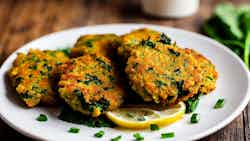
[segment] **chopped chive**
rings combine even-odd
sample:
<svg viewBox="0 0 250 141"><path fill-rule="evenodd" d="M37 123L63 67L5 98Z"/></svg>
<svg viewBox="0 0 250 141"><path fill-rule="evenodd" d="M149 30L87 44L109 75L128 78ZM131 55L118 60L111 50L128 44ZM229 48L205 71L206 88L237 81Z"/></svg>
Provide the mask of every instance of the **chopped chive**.
<svg viewBox="0 0 250 141"><path fill-rule="evenodd" d="M120 141L122 137L121 135L120 135L116 137L111 139L111 141Z"/></svg>
<svg viewBox="0 0 250 141"><path fill-rule="evenodd" d="M143 135L142 137L140 133L136 133L132 135L134 136L132 137L134 137L136 141L143 141L144 139Z"/></svg>
<svg viewBox="0 0 250 141"><path fill-rule="evenodd" d="M151 131L156 131L160 129L157 124L151 124L150 127Z"/></svg>
<svg viewBox="0 0 250 141"><path fill-rule="evenodd" d="M191 123L198 123L200 119L198 114L197 113L193 113L195 114L192 114L191 119Z"/></svg>
<svg viewBox="0 0 250 141"><path fill-rule="evenodd" d="M80 129L78 128L72 127L67 131L70 133L79 133Z"/></svg>
<svg viewBox="0 0 250 141"><path fill-rule="evenodd" d="M162 139L168 138L172 138L176 135L175 134L174 132L170 132L168 133L162 133L161 136Z"/></svg>
<svg viewBox="0 0 250 141"><path fill-rule="evenodd" d="M215 109L222 108L223 107L225 102L224 101L226 100L222 99L218 99L218 100L214 106Z"/></svg>
<svg viewBox="0 0 250 141"><path fill-rule="evenodd" d="M103 132L102 130L94 134L94 136L100 138L104 135L104 130Z"/></svg>
<svg viewBox="0 0 250 141"><path fill-rule="evenodd" d="M47 116L43 114L40 114L36 119L37 121L44 122L48 120Z"/></svg>

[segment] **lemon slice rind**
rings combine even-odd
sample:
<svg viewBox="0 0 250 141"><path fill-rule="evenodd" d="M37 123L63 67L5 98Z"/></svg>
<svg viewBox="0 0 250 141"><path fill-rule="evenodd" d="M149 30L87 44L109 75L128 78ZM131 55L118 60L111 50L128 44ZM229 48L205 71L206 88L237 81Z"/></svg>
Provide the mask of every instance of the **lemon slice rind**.
<svg viewBox="0 0 250 141"><path fill-rule="evenodd" d="M123 108L113 111L107 112L106 115L109 119L119 126L132 129L138 129L149 128L151 124L156 124L159 126L161 126L168 125L177 121L181 119L185 113L185 105L183 102L179 102L181 103L178 103L178 107L175 107L161 111L154 110L146 108ZM138 121L133 119L133 120L121 115L120 113L122 110L127 112L131 111L131 113L134 111L138 110L142 110L150 112L155 116L157 116L155 118L151 118L147 119L147 118L143 121Z"/></svg>

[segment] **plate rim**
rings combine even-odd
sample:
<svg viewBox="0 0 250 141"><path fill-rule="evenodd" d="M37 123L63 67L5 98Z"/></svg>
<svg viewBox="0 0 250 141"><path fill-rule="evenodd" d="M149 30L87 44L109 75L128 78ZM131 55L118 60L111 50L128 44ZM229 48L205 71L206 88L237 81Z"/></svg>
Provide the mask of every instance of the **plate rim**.
<svg viewBox="0 0 250 141"><path fill-rule="evenodd" d="M52 32L48 34L39 37L31 41L26 43L16 50L9 55L2 64L0 68L0 74L4 74L3 67L10 57L18 52L23 48L36 41L41 39L50 38L50 36L54 36L57 34L62 34L68 32L73 32L79 30L91 28L110 27L114 26L127 27L147 27L164 28L168 29L182 32L186 32L187 34L191 34L197 38L210 42L221 48L232 56L240 64L244 71L247 75L247 81L249 85L250 82L250 73L248 69L241 59L234 53L228 48L224 45L215 40L212 39L199 33L194 32L183 29L168 26L152 24L148 24L128 23L117 23L113 24L104 24L90 25L71 28L55 32ZM236 117L240 115L247 105L250 99L250 89L248 85L245 97L241 104L237 106L234 111L226 119L222 121L217 125L212 127L205 131L195 135L192 137L187 140L197 140L205 137L212 134L221 129L233 121ZM34 134L30 133L9 121L0 110L0 118L8 125L12 128L25 136L29 137L33 139L42 140L48 140L48 138Z"/></svg>

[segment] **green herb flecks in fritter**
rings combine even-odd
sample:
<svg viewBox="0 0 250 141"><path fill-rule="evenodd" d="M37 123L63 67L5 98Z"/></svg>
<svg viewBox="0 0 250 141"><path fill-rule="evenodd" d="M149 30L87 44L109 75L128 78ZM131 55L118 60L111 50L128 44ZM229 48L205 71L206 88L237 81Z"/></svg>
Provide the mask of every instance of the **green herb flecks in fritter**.
<svg viewBox="0 0 250 141"><path fill-rule="evenodd" d="M53 73L57 66L65 62L69 59L67 55L61 51L53 51L45 50L47 51L34 50L30 50L27 54L19 53L13 64L13 66L9 72L9 75L15 87L17 92L20 97L28 107L33 107L40 103L40 102L44 105L54 105L57 100L57 93L53 89L51 78L53 75Z"/></svg>
<svg viewBox="0 0 250 141"><path fill-rule="evenodd" d="M59 71L63 72L61 78L59 82L59 91L60 95L73 110L78 111L84 114L91 115L94 117L96 117L100 115L106 111L116 109L122 104L123 100L124 93L123 89L119 83L118 85L117 76L114 67L111 63L110 60L102 56L96 55L84 55L84 56L76 58L60 66Z"/></svg>

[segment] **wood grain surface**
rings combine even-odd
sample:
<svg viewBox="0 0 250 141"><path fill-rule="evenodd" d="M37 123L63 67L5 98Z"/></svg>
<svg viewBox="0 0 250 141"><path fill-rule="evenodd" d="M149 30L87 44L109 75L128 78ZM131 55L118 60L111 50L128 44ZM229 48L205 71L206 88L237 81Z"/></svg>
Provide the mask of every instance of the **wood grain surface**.
<svg viewBox="0 0 250 141"><path fill-rule="evenodd" d="M68 28L99 24L118 23L145 23L162 25L176 27L195 32L200 32L200 28L204 21L206 19L210 16L213 9L216 4L222 2L219 0L201 0L201 4L198 12L194 15L190 17L179 19L164 19L148 16L143 13L139 4L139 0L0 0L0 64L14 51L26 43L32 40L52 32L63 30ZM250 113L250 106L248 106L241 115L238 116L234 121L224 128L217 132L203 139L205 141L250 141L250 135L249 123ZM24 141L31 140L12 129L0 120L0 140L14 140ZM227 0L237 4L250 3L250 0Z"/></svg>

